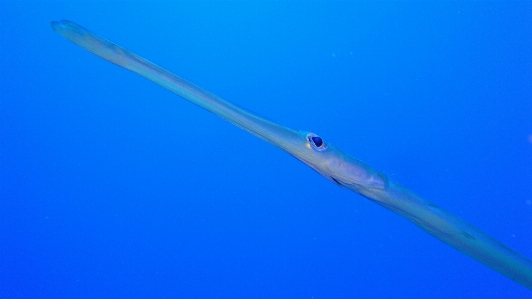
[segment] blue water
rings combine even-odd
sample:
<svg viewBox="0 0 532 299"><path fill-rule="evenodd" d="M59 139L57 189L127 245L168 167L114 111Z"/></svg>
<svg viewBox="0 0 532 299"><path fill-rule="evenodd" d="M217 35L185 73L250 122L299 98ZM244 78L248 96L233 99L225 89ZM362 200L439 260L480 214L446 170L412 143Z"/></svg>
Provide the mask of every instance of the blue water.
<svg viewBox="0 0 532 299"><path fill-rule="evenodd" d="M285 153L146 80L95 57L65 40L49 28L52 20L69 19L173 71L221 97L289 127L316 132L336 146L389 175L393 179L474 224L525 255L532 257L532 2L369 3L339 2L154 2L96 1L90 2L0 1L0 298L532 298L532 292L431 237L406 220L352 192L337 187Z"/></svg>

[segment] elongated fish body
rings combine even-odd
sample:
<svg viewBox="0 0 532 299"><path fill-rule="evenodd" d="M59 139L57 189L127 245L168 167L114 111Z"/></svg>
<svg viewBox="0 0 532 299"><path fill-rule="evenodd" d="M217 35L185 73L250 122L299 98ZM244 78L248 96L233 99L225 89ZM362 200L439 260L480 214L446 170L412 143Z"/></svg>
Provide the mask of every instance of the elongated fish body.
<svg viewBox="0 0 532 299"><path fill-rule="evenodd" d="M428 233L456 249L528 288L532 290L532 260L513 250L467 222L419 196L413 192L393 181L364 163L344 153L313 133L290 129L259 117L210 93L178 76L70 21L51 22L52 29L77 45L106 60L140 75L230 122L254 135L259 137L284 150L310 167L329 180L340 186L351 190L411 221Z"/></svg>

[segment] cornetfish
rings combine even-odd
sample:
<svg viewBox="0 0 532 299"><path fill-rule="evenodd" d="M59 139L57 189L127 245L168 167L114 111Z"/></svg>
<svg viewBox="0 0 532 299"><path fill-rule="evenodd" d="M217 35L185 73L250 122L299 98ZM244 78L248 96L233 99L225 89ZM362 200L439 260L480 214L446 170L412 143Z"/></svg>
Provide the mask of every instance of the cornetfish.
<svg viewBox="0 0 532 299"><path fill-rule="evenodd" d="M461 252L532 290L532 260L510 248L474 226L395 182L382 173L345 153L314 133L290 129L255 115L209 92L157 65L93 33L87 29L71 21L64 20L51 22L52 29L73 43L110 62L140 75L260 138L282 149L337 185L353 191L407 219L431 235Z"/></svg>

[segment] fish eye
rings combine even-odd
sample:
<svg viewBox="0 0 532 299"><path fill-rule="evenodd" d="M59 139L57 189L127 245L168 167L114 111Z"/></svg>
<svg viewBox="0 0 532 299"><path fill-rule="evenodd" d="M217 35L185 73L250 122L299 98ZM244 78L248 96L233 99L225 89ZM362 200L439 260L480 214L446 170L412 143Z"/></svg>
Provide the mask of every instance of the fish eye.
<svg viewBox="0 0 532 299"><path fill-rule="evenodd" d="M327 149L328 148L326 143L322 138L317 135L313 133L309 133L308 135L307 133L307 140L310 145L310 147L318 151L323 151Z"/></svg>

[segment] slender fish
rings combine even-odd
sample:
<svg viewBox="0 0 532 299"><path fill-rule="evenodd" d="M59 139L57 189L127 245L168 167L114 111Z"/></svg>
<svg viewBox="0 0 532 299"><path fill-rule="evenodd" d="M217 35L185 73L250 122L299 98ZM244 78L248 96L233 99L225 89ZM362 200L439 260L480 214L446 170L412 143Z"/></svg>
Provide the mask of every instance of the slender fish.
<svg viewBox="0 0 532 299"><path fill-rule="evenodd" d="M386 177L383 173L379 172L362 162L348 155L313 133L290 129L259 117L210 93L161 67L93 33L74 22L63 20L51 23L52 29L82 48L112 63L136 73L211 112L256 136L263 139L284 150L310 167L327 179L342 187L349 189L394 212L409 220L428 233L465 254L532 290L532 261L470 224Z"/></svg>

